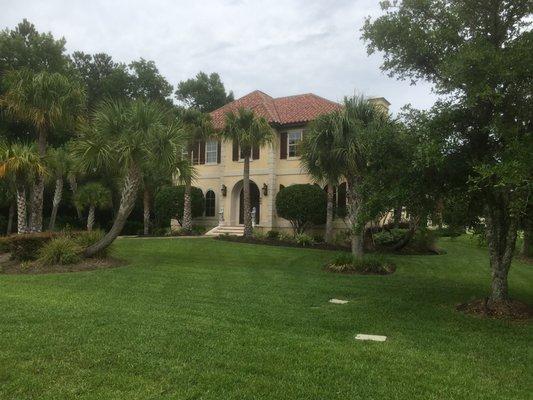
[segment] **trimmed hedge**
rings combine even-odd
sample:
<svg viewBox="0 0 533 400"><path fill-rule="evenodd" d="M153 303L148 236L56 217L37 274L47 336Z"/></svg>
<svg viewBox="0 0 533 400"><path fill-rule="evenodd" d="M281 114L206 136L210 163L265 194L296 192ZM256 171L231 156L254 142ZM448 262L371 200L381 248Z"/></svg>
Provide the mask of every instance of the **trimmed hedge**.
<svg viewBox="0 0 533 400"><path fill-rule="evenodd" d="M11 258L20 261L28 261L37 259L40 249L54 238L55 238L61 235L59 233L51 232L45 232L41 233L23 234L12 235L4 239L6 245L9 253L11 253Z"/></svg>
<svg viewBox="0 0 533 400"><path fill-rule="evenodd" d="M169 227L171 219L175 218L181 223L183 215L184 199L185 186L179 186L163 187L156 195L154 203L154 210L158 226L163 227ZM191 189L191 209L193 218L199 217L203 215L205 207L205 201L203 193L201 189L193 186Z"/></svg>
<svg viewBox="0 0 533 400"><path fill-rule="evenodd" d="M296 184L284 188L276 195L276 211L279 216L290 221L295 233L304 233L306 229L310 227L314 224L321 224L325 223L326 219L327 195L321 188L315 185L307 184Z"/></svg>

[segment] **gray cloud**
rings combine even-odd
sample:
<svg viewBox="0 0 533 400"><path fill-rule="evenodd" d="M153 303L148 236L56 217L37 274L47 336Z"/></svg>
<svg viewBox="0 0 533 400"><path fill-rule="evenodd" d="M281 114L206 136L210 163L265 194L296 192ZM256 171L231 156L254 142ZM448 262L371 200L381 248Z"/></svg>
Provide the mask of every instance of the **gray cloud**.
<svg viewBox="0 0 533 400"><path fill-rule="evenodd" d="M57 37L65 36L69 52L80 50L91 53L107 52L119 61L127 62L141 57L154 60L161 71L173 85L182 80L194 76L198 71L219 72L227 87L233 90L238 97L258 88L274 96L281 96L310 92L335 100L355 92L386 97L392 104L393 112L408 102L422 109L432 105L435 99L428 84L413 86L386 76L379 68L381 61L380 55L367 56L365 45L360 38L360 31L366 16L379 15L378 0L338 0L334 1L306 0L276 0L266 1L234 0L174 1L170 0L140 1L73 0L69 1L9 0L0 13L0 27L12 27L24 18L30 19L41 31L50 31Z"/></svg>

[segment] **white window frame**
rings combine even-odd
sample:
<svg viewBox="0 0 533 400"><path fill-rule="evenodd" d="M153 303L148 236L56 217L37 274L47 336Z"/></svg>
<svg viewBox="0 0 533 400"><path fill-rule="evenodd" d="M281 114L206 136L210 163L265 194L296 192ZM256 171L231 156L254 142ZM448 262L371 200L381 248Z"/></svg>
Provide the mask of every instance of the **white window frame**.
<svg viewBox="0 0 533 400"><path fill-rule="evenodd" d="M210 165L217 164L218 158L218 141L214 140L207 140L205 144L205 163L206 165ZM214 153L214 161L209 161L209 154L213 155ZM208 145L214 145L214 149L209 149Z"/></svg>
<svg viewBox="0 0 533 400"><path fill-rule="evenodd" d="M239 162L244 162L244 158L240 157L242 156L241 146L239 144L238 148ZM253 154L253 148L251 148L250 153L250 162L254 161Z"/></svg>
<svg viewBox="0 0 533 400"><path fill-rule="evenodd" d="M303 129L298 129L300 130L292 130L287 132L287 159L296 159L300 157L296 154L297 150L295 148L295 155L291 156L290 153L291 145L290 141L291 142L290 138L291 134L298 134L299 138L296 142L292 144L293 147L297 147L299 142L301 142L301 141L303 137Z"/></svg>

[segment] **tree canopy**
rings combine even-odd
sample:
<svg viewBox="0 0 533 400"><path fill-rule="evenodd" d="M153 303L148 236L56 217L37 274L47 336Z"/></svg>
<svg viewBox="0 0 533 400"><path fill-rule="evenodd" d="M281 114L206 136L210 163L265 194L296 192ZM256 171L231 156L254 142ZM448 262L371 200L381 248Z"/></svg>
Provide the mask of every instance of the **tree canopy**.
<svg viewBox="0 0 533 400"><path fill-rule="evenodd" d="M179 83L175 92L176 99L182 103L187 107L192 107L204 112L210 112L234 100L234 96L232 91L227 92L221 80L219 74L215 73L207 74L203 72L199 72L196 77L183 81Z"/></svg>

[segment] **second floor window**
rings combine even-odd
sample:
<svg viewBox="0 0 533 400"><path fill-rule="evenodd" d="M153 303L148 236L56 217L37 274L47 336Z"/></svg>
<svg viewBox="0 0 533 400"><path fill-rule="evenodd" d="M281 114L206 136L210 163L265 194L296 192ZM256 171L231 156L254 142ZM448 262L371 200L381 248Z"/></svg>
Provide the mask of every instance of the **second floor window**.
<svg viewBox="0 0 533 400"><path fill-rule="evenodd" d="M218 153L218 142L214 140L210 140L206 142L206 163L217 163L218 156L217 151Z"/></svg>
<svg viewBox="0 0 533 400"><path fill-rule="evenodd" d="M287 137L287 151L288 157L297 157L298 155L298 145L302 138L302 131L289 131Z"/></svg>

